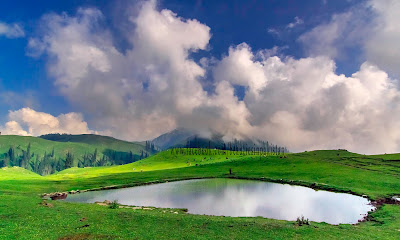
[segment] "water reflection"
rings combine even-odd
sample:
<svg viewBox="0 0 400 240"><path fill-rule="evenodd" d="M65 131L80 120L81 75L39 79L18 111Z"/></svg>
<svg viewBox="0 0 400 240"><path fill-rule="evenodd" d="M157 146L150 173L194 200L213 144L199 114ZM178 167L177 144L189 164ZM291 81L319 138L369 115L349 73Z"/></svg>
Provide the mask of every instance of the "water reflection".
<svg viewBox="0 0 400 240"><path fill-rule="evenodd" d="M187 208L189 213L197 214L218 215L238 217L250 217L259 216L283 220L293 220L302 215L312 221L334 224L345 223L357 223L372 207L367 199L348 194L318 191L305 187L274 183L233 179L204 179L200 180L190 180L120 189L91 192L68 196L67 201L92 203L96 201L115 200L122 204L141 206L150 206L168 208Z"/></svg>

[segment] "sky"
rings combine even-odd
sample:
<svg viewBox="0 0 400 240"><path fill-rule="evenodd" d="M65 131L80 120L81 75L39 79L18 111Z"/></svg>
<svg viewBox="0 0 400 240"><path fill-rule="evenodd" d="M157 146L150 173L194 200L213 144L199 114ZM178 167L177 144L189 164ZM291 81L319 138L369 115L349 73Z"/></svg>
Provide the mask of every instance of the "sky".
<svg viewBox="0 0 400 240"><path fill-rule="evenodd" d="M212 1L196 0L182 1L156 0L128 1L41 1L15 1L3 1L0 14L0 131L5 134L38 136L49 133L67 133L72 134L95 133L132 141L148 140L179 127L193 129L204 135L220 133L226 140L248 138L260 139L286 146L292 151L342 148L361 153L379 153L400 152L400 92L398 80L400 76L400 2L395 0L321 0L299 1L292 0Z"/></svg>

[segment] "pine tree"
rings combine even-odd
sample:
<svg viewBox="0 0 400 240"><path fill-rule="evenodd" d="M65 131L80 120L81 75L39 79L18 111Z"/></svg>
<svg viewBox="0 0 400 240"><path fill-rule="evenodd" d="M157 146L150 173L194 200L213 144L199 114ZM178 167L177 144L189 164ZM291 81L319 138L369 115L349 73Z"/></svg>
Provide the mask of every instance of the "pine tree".
<svg viewBox="0 0 400 240"><path fill-rule="evenodd" d="M73 167L73 155L69 152L67 152L65 162L64 169L67 169Z"/></svg>
<svg viewBox="0 0 400 240"><path fill-rule="evenodd" d="M36 155L36 160L35 160L31 162L30 161L31 168L33 172L39 173L39 165L40 161L39 159L39 155Z"/></svg>
<svg viewBox="0 0 400 240"><path fill-rule="evenodd" d="M12 166L14 166L18 165L15 160L16 160L15 157L15 150L13 146L11 147L10 147L8 152L9 162L11 163L8 163Z"/></svg>
<svg viewBox="0 0 400 240"><path fill-rule="evenodd" d="M105 155L103 155L103 156L100 160L98 164L100 165L98 166L106 166L107 164L107 159Z"/></svg>
<svg viewBox="0 0 400 240"><path fill-rule="evenodd" d="M91 166L95 166L97 161L97 148L96 148L91 158Z"/></svg>

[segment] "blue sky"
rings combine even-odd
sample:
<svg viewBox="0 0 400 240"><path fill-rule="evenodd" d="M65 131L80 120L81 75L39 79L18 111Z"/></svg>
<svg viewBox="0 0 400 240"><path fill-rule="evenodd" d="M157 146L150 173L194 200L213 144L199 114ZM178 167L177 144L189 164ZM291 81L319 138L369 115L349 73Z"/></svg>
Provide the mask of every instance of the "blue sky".
<svg viewBox="0 0 400 240"><path fill-rule="evenodd" d="M159 1L159 7L169 9L186 19L197 19L211 28L212 37L210 41L211 47L209 51L193 55L193 57L213 56L219 58L226 53L229 46L247 42L254 50L270 48L277 46L288 46L283 53L299 58L305 56L301 47L296 41L297 37L302 33L313 27L322 21L329 21L332 14L343 11L355 2L349 1L323 1L319 0L305 1L207 1ZM124 5L131 1L43 1L39 4L33 1L7 1L0 10L1 21L8 23L18 23L22 25L26 34L23 38L9 39L5 37L0 37L0 47L2 53L0 57L0 69L1 89L22 93L32 92L37 99L35 107L39 110L56 115L65 112L74 110L57 92L52 82L46 74L46 63L40 58L32 58L26 55L27 41L37 30L40 18L45 14L53 12L60 13L74 14L79 7L97 7L109 18L107 24L113 27L117 20L114 14ZM2 104L0 110L2 121L9 110L16 110L24 106L20 104ZM352 66L354 62L350 62L338 65L338 71L346 74L354 72L358 66ZM285 29L287 25L295 21L295 17L302 19L304 23L292 30ZM123 39L116 39L122 50L127 47ZM280 37L267 31L271 28L282 32Z"/></svg>
<svg viewBox="0 0 400 240"><path fill-rule="evenodd" d="M21 134L35 135L46 132L31 130L35 127L48 128L42 124L29 122L21 109L28 108L34 111L30 116L39 112L57 118L61 114L76 113L87 127L81 132L96 132L131 140L146 139L180 126L196 128L200 131L221 131L232 137L240 137L244 133L222 127L217 129L207 120L220 121L232 121L232 127L244 121L243 131L261 132L283 145L295 138L292 148L305 149L319 146L314 142L304 145L298 144L299 138L313 134L319 137L326 133L320 129L342 129L341 120L347 113L343 104L332 110L336 115L328 116L324 111L325 105L314 109L315 102L325 102L330 106L336 106L344 96L320 95L321 99L311 99L307 104L291 109L291 101L300 102L297 94L288 92L287 96L271 88L276 85L291 89L303 84L313 84L304 88L311 89L320 81L328 82L330 74L335 76L338 89L344 78L358 72L361 83L368 87L365 71L374 67L387 77L382 84L388 86L385 80L396 85L399 73L395 68L398 60L386 47L371 47L387 41L389 48L396 41L398 36L389 32L396 19L390 11L395 11L398 5L395 1L387 0L382 6L374 0L362 1L351 0L269 1L204 1L200 0L180 1L154 1L150 10L145 11L146 1L120 1L40 1L6 1L0 10L0 22L6 30L0 31L0 92L2 96L0 104L0 127L7 132L6 123L16 121ZM300 123L293 132L299 130L302 134L290 136L286 139L275 136L269 126L281 112L292 114ZM150 28L157 32L159 26L148 24L140 19L167 19L163 9L170 11L169 18L182 23L166 25L168 41L181 43L168 49L146 32ZM228 113L220 110L229 103L219 98L218 88L223 89L227 81L234 91L235 111ZM109 87L112 94L91 94L82 90L88 85L100 88ZM310 83L306 83L300 68L313 67L305 72L311 74L316 69L323 71L306 77L316 78ZM186 88L185 80L191 87L199 83L200 90L187 89L192 95L180 96L179 88ZM87 66L79 72L74 64L64 66L73 56ZM355 138L345 145L353 146L357 138L364 134L352 128L344 130ZM78 34L69 42L63 42L63 31L69 29ZM63 50L81 46L87 47L77 56L70 55ZM125 123L137 126L126 136L118 126ZM178 63L185 63L190 68L196 65L190 72L171 67ZM164 82L168 88L179 87L163 92L151 84L156 82L161 86ZM24 33L14 37L5 32L15 30L16 26ZM180 106L181 98L192 98L187 101L196 107ZM198 114L206 118L194 126L190 124ZM323 88L308 95L316 95L335 90ZM172 110L162 106L174 97ZM340 140L336 140L327 147L341 147ZM61 128L49 128L48 131L72 132ZM286 78L298 83L290 86L283 82ZM128 85L118 94L117 84ZM395 106L397 102L389 101L381 104ZM308 64L300 60L307 58L315 62ZM397 136L391 141L396 143L391 149L397 149ZM229 72L242 67L244 71L235 73ZM357 100L351 99L344 105L349 106ZM363 114L368 110L358 109L356 114ZM242 79L236 77L244 72L248 74ZM93 59L82 59L87 52ZM234 119L233 115L242 115L243 119ZM356 94L362 90L349 87ZM185 78L194 74L193 82ZM278 68L279 62L272 63L278 59L284 64ZM145 130L143 134L136 134L138 129ZM260 96L276 96L273 100ZM279 83L273 84L273 79L281 79ZM194 20L199 24L189 24L189 20ZM104 56L104 62L94 62ZM310 117L320 120L310 123ZM199 31L195 31L187 35L196 26ZM299 113L298 108L304 108L305 112ZM144 124L151 116L155 119ZM162 60L166 55L170 62ZM145 59L142 63L134 58ZM221 105L212 105L220 100ZM276 104L275 98L282 98ZM356 119L346 119L355 123ZM261 65L263 73L258 72ZM150 37L142 43L144 37ZM32 42L39 43L33 47ZM75 81L82 85L76 86ZM383 118L379 115L377 121Z"/></svg>

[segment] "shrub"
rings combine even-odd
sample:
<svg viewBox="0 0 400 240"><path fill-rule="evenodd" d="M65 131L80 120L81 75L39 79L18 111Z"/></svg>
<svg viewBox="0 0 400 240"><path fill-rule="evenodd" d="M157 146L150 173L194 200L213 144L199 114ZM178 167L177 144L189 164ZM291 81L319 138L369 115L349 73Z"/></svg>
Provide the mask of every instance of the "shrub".
<svg viewBox="0 0 400 240"><path fill-rule="evenodd" d="M304 218L303 214L301 217L297 217L296 223L300 226L305 225L309 225L309 220Z"/></svg>
<svg viewBox="0 0 400 240"><path fill-rule="evenodd" d="M116 209L119 208L119 204L117 200L113 200L115 201L111 202L109 207L112 209Z"/></svg>

